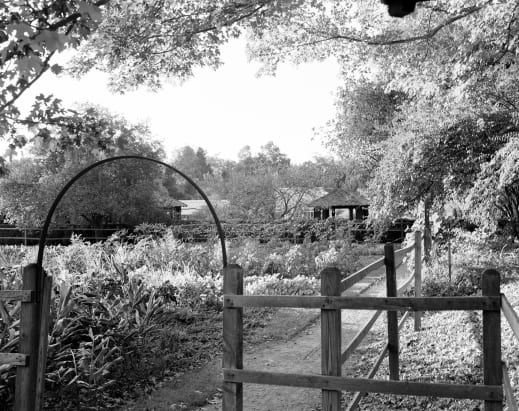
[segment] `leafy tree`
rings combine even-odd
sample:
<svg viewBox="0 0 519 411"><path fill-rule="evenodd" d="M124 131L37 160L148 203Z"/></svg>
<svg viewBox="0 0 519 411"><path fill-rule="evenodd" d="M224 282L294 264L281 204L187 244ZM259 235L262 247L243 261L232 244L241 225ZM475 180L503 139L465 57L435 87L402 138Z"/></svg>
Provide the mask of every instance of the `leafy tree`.
<svg viewBox="0 0 519 411"><path fill-rule="evenodd" d="M86 166L100 159L117 154L136 154L159 159L164 154L159 144L150 140L149 130L143 125L132 126L122 119L95 107L82 108L78 113L83 113L84 127L93 130L104 136L102 140L83 140L80 146L68 144L62 147L52 143L56 140L39 138L32 147L34 157L18 160L9 165L7 175L0 179L0 207L10 220L20 225L40 225L59 190L76 174ZM160 206L168 194L162 185L163 172L157 165L147 162L135 160L128 160L104 165L91 171L80 179L64 197L56 215L56 222L64 224L76 224L87 223L96 227L102 227L108 223L136 224L145 221L163 221L166 217ZM60 127L47 131L51 133L60 131ZM92 145L87 145L86 141L93 141ZM100 141L105 142L103 146L99 146Z"/></svg>
<svg viewBox="0 0 519 411"><path fill-rule="evenodd" d="M0 6L0 136L9 136L16 147L26 143L18 137L20 125L32 127L58 122L63 110L60 101L50 96L44 96L47 106L45 110L34 109L27 115L21 113L17 105L19 99L44 73L50 71L57 75L64 70L80 75L94 68L111 74L113 88L120 91L143 85L153 88L159 87L165 77L184 78L191 75L194 67L201 66L217 67L220 63L219 47L230 38L238 36L244 23L254 25L271 15L281 15L288 6L281 0L256 0L241 2L224 0L212 1L183 1L171 2L143 0L129 2L120 0L74 0L24 1L6 0ZM77 49L79 53L66 68L53 62L55 54L67 49Z"/></svg>
<svg viewBox="0 0 519 411"><path fill-rule="evenodd" d="M389 138L392 130L392 123L399 105L403 101L405 96L401 93L385 91L381 83L375 84L366 82L358 83L351 82L347 85L342 87L338 90L336 102L336 115L321 132L321 137L329 148L343 158L354 160L359 168L368 175L379 161L383 153L383 142Z"/></svg>
<svg viewBox="0 0 519 411"><path fill-rule="evenodd" d="M481 225L488 228L495 228L501 219L504 219L514 237L519 237L519 140L516 133L495 155L490 162L484 164L477 180L471 190L468 199L468 216Z"/></svg>
<svg viewBox="0 0 519 411"><path fill-rule="evenodd" d="M199 183L207 176L212 174L212 169L210 164L208 163L206 151L200 147L196 150L190 146L184 146L176 151L172 162L174 166L198 183ZM173 181L169 183L170 190L170 194L177 199L189 199L198 198L198 194L195 188L181 177L172 175L168 178Z"/></svg>
<svg viewBox="0 0 519 411"><path fill-rule="evenodd" d="M445 200L450 197L462 198L467 195L475 184L479 172L506 143L511 132L516 130L513 119L506 113L481 114L477 122L470 116L452 125L441 129L434 134L421 138L411 134L395 136L386 143L386 153L376 170L375 177L370 183L373 201L372 214L382 219L395 217L415 209L419 204L427 199L436 202L437 207L441 208Z"/></svg>

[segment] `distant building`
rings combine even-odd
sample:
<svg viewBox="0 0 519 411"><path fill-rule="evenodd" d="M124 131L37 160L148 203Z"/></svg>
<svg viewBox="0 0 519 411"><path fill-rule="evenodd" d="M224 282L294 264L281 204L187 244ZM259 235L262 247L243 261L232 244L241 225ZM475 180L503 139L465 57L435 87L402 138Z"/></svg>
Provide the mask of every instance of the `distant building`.
<svg viewBox="0 0 519 411"><path fill-rule="evenodd" d="M202 199L200 200L181 200L186 205L182 210L182 219L191 220L204 220L208 218L210 214L209 208L207 206L206 201ZM216 210L218 215L218 209L224 208L229 205L229 200L220 200L210 199L211 203Z"/></svg>
<svg viewBox="0 0 519 411"><path fill-rule="evenodd" d="M325 195L309 203L309 207L313 208L313 217L319 219L326 219L330 217L335 218L343 218L351 220L362 220L368 217L368 213L369 201L358 193L350 193L340 188L336 188Z"/></svg>
<svg viewBox="0 0 519 411"><path fill-rule="evenodd" d="M182 217L182 208L188 206L183 202L179 201L172 198L167 198L169 199L165 200L161 208L165 211L172 220L173 222L180 221Z"/></svg>
<svg viewBox="0 0 519 411"><path fill-rule="evenodd" d="M278 189L283 194L279 194L276 196L275 217L278 218L284 214L287 209L291 211L285 215L285 218L300 217L311 219L313 216L313 209L307 205L312 201L325 195L327 192L323 187L317 187L307 190L296 189L287 187Z"/></svg>

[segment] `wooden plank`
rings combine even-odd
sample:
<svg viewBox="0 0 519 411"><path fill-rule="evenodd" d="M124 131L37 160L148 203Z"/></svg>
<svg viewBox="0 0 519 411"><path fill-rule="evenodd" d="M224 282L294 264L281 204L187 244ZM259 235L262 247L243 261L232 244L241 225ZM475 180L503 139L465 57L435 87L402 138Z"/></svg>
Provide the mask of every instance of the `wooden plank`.
<svg viewBox="0 0 519 411"><path fill-rule="evenodd" d="M223 368L243 369L243 310L240 308L235 308L225 307L223 311ZM223 387L222 411L243 411L243 385L239 382L224 382ZM224 293L243 294L243 270L237 265L230 265L224 268L223 273L224 282L223 287Z"/></svg>
<svg viewBox="0 0 519 411"><path fill-rule="evenodd" d="M402 381L372 380L374 379L340 377L300 374L293 374L231 369L223 369L224 381L235 382L274 385L320 389L330 389L348 391L361 391L399 395L432 396L464 399L493 400L503 400L502 386L486 385L464 385L433 383L426 383Z"/></svg>
<svg viewBox="0 0 519 411"><path fill-rule="evenodd" d="M388 349L389 369L390 379L395 381L399 380L399 340L397 311L387 311L387 318ZM387 297L397 297L397 288L394 245L389 243L384 246L386 273L386 285Z"/></svg>
<svg viewBox="0 0 519 411"><path fill-rule="evenodd" d="M502 385L501 343L501 325L500 310L483 310L483 337L482 341L483 361L483 379L485 385ZM484 270L482 277L482 294L485 296L500 296L500 274L495 270ZM503 400L487 399L484 404L484 411L503 411Z"/></svg>
<svg viewBox="0 0 519 411"><path fill-rule="evenodd" d="M49 327L51 307L52 276L46 276L44 280L43 286L41 306L41 314L39 336L38 361L37 371L36 392L36 401L35 410L39 411L43 410L43 394L45 386L45 379L47 359L47 354L49 331Z"/></svg>
<svg viewBox="0 0 519 411"><path fill-rule="evenodd" d="M500 309L501 297L423 297L419 298L409 297L343 297L303 296L258 296L224 295L224 307L228 308L237 307L280 307L326 309L352 309L375 310L404 311L434 311L467 310Z"/></svg>
<svg viewBox="0 0 519 411"><path fill-rule="evenodd" d="M371 379L375 376L386 354L388 349L387 343L384 348L381 352L378 357L371 369L365 378ZM366 395L366 392L356 392L353 397L349 404L348 403L347 411L354 411L357 407L361 401L362 397ZM406 312L402 317L398 325L399 331L402 327L409 316L411 312Z"/></svg>
<svg viewBox="0 0 519 411"><path fill-rule="evenodd" d="M359 281L366 277L369 273L379 268L384 266L384 258L380 258L372 263L354 273L342 280L341 285L341 290L343 291L349 288Z"/></svg>
<svg viewBox="0 0 519 411"><path fill-rule="evenodd" d="M410 245L405 247L398 250L394 252L395 257L395 261L397 257L404 255L408 253L415 248L415 243L413 243Z"/></svg>
<svg viewBox="0 0 519 411"><path fill-rule="evenodd" d="M28 355L24 354L14 353L0 353L0 365L5 365L7 364L19 366L26 366L28 362Z"/></svg>
<svg viewBox="0 0 519 411"><path fill-rule="evenodd" d="M404 313L404 314L401 318L398 324L398 328L400 331L405 322L410 315L410 312L408 311Z"/></svg>
<svg viewBox="0 0 519 411"><path fill-rule="evenodd" d="M321 310L321 367L322 375L331 376L341 376L341 310ZM321 274L321 294L324 296L339 296L341 292L340 288L341 274L337 268L324 268ZM341 391L324 389L322 391L322 409L329 411L340 411L341 397Z"/></svg>
<svg viewBox="0 0 519 411"><path fill-rule="evenodd" d="M409 276L407 280L399 287L397 291L397 295L401 295L413 282L415 278L413 273L413 275Z"/></svg>
<svg viewBox="0 0 519 411"><path fill-rule="evenodd" d="M519 341L519 317L514 309L505 295L501 295L502 303L501 309L510 326L516 337Z"/></svg>
<svg viewBox="0 0 519 411"><path fill-rule="evenodd" d="M507 367L505 362L502 362L503 383L505 395L506 403L509 411L518 411L518 406L514 396L514 390L513 390L509 376Z"/></svg>
<svg viewBox="0 0 519 411"><path fill-rule="evenodd" d="M422 276L422 244L421 242L423 237L421 231L415 231L415 264L414 268L415 288L415 298L421 298ZM414 331L420 331L421 327L421 321L422 313L419 311L415 311L414 316Z"/></svg>
<svg viewBox="0 0 519 411"><path fill-rule="evenodd" d="M383 349L380 353L375 362L366 377L367 379L371 379L375 376L387 353L388 345L386 344ZM362 397L366 395L366 392L356 392L347 407L347 411L354 411L357 407Z"/></svg>
<svg viewBox="0 0 519 411"><path fill-rule="evenodd" d="M35 406L36 386L38 358L38 348L40 312L40 304L28 302L21 303L20 320L20 334L19 353L28 355L28 362L27 366L17 368L15 400L15 410L33 410ZM40 273L36 264L30 264L24 267L22 276L23 282L23 288L26 290L36 291L41 281L39 277Z"/></svg>
<svg viewBox="0 0 519 411"><path fill-rule="evenodd" d="M17 300L24 302L31 302L34 296L34 292L30 290L0 290L0 300L2 301Z"/></svg>
<svg viewBox="0 0 519 411"><path fill-rule="evenodd" d="M379 311L375 312L371 318L367 322L364 326L355 336L348 345L344 351L341 355L341 365L345 362L362 341L370 330L382 312L380 309Z"/></svg>

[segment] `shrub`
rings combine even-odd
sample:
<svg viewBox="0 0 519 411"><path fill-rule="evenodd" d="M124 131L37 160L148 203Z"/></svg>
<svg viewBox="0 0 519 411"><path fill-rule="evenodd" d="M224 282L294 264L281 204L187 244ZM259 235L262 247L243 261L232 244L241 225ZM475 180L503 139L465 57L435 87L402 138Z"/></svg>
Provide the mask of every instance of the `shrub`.
<svg viewBox="0 0 519 411"><path fill-rule="evenodd" d="M479 292L481 285L481 275L486 268L493 268L499 270L503 283L517 278L517 270L519 266L519 250L515 247L506 252L502 241L496 238L490 238L477 231L470 232L455 230L450 242L452 257L452 279L448 279L448 271L447 242L436 243L429 264L424 267L423 274L424 278L423 291L425 295L438 296L471 295Z"/></svg>

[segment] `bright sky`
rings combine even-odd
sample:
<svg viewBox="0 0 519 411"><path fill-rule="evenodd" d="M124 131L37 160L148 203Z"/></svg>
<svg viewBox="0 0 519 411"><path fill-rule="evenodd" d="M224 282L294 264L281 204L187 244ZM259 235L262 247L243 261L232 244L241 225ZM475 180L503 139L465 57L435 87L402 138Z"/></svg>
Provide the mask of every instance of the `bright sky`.
<svg viewBox="0 0 519 411"><path fill-rule="evenodd" d="M244 41L240 39L227 44L222 51L224 65L216 71L211 69L198 69L193 78L180 85L169 84L155 94L144 89L122 95L111 94L106 86L106 76L98 72L91 73L80 80L46 74L24 98L27 103L38 93L52 93L68 104L76 102L89 102L101 105L124 116L131 121L147 121L156 137L163 141L168 154L177 148L187 145L205 148L210 155L217 155L223 158L236 159L238 151L245 145L250 145L254 153L264 144L271 140L296 163L312 159L314 155L327 154L320 141L311 139L314 135L313 129L323 125L334 116L334 94L339 83L339 67L334 60L297 66L283 65L275 77L257 77L258 64L247 62Z"/></svg>

